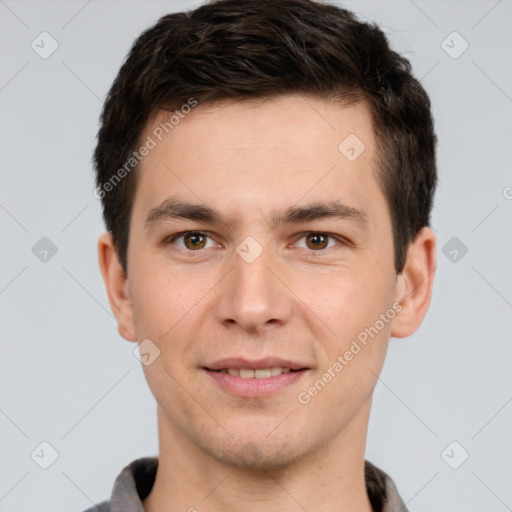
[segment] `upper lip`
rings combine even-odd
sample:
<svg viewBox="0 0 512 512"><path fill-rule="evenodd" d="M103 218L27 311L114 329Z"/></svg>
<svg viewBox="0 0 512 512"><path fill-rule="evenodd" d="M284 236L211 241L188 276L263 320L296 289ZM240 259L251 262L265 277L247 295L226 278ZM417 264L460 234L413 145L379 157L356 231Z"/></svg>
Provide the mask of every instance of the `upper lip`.
<svg viewBox="0 0 512 512"><path fill-rule="evenodd" d="M255 360L250 360L236 357L238 358L225 358L205 365L205 368L211 370L218 370L234 368L245 369L251 369L255 370L260 369L268 369L274 367L288 368L295 370L305 369L306 367L299 363L275 357L271 357Z"/></svg>

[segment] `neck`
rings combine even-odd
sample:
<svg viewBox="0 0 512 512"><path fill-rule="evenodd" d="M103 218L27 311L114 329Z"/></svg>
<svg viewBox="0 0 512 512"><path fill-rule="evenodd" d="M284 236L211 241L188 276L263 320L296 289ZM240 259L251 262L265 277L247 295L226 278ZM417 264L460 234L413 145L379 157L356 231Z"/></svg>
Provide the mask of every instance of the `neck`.
<svg viewBox="0 0 512 512"><path fill-rule="evenodd" d="M258 470L228 466L204 453L183 433L170 426L162 411L158 409L159 441L160 446L159 463L155 483L150 494L143 502L146 512L174 512L181 511L198 512L207 508L208 512L219 512L227 510L243 510L247 512L259 512L263 510L272 510L276 512L288 512L300 510L313 510L321 512L357 510L361 512L373 512L367 493L364 472L364 453L369 413L369 407L357 417L332 441L308 456L285 467Z"/></svg>

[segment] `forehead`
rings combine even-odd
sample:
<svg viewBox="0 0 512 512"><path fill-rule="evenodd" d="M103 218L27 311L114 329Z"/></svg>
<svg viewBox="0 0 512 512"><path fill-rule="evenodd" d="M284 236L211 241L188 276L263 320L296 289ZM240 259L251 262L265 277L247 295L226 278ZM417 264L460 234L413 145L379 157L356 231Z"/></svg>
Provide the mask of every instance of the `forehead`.
<svg viewBox="0 0 512 512"><path fill-rule="evenodd" d="M180 147L187 149L196 142L202 144L202 152L188 155L189 159L195 156L208 156L208 148L205 143L210 143L225 151L244 149L245 154L250 153L252 148L256 148L258 155L271 152L281 153L285 152L287 159L301 161L305 154L317 160L322 154L338 156L339 144L350 134L358 136L368 150L365 154L367 162L373 150L374 142L371 111L367 103L363 101L356 104L338 104L314 97L300 94L291 94L271 98L246 100L227 100L190 108L185 104L173 111L159 110L154 112L144 131L144 135L153 135L157 143L174 141L174 151L180 154Z"/></svg>
<svg viewBox="0 0 512 512"><path fill-rule="evenodd" d="M327 200L342 200L350 206L359 207L370 202L371 195L380 193L375 178L375 142L370 108L363 102L351 106L339 105L303 95L289 95L270 99L245 101L226 101L184 109L180 112L158 111L147 124L140 141L153 140L154 146L140 163L137 189L133 211L146 212L172 195L208 204L218 210L235 210L243 212L244 208L251 206L262 211L299 203L302 197L312 201Z"/></svg>

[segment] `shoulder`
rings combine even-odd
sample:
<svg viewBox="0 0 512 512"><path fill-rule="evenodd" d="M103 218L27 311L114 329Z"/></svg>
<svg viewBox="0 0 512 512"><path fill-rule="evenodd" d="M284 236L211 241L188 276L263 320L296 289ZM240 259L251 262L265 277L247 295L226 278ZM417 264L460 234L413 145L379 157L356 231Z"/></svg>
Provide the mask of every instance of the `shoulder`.
<svg viewBox="0 0 512 512"><path fill-rule="evenodd" d="M110 498L95 505L94 505L83 512L127 512L137 510L141 510L142 502L149 494L154 483L158 466L158 457L145 457L134 460L124 468L115 480Z"/></svg>
<svg viewBox="0 0 512 512"><path fill-rule="evenodd" d="M399 494L395 484L391 477L386 473L368 461L366 459L364 468L367 491L372 507L375 512L407 512L407 508Z"/></svg>

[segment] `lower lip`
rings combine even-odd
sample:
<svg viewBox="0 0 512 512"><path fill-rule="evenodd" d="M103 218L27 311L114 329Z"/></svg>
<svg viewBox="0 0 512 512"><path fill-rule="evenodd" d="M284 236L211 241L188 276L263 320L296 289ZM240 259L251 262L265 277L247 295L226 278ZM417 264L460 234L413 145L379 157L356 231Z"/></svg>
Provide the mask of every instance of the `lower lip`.
<svg viewBox="0 0 512 512"><path fill-rule="evenodd" d="M262 379L252 378L246 379L217 371L205 370L208 375L212 378L227 392L233 395L244 398L260 398L269 397L274 395L281 390L291 385L297 381L305 374L307 370L302 370L286 373L276 376Z"/></svg>

